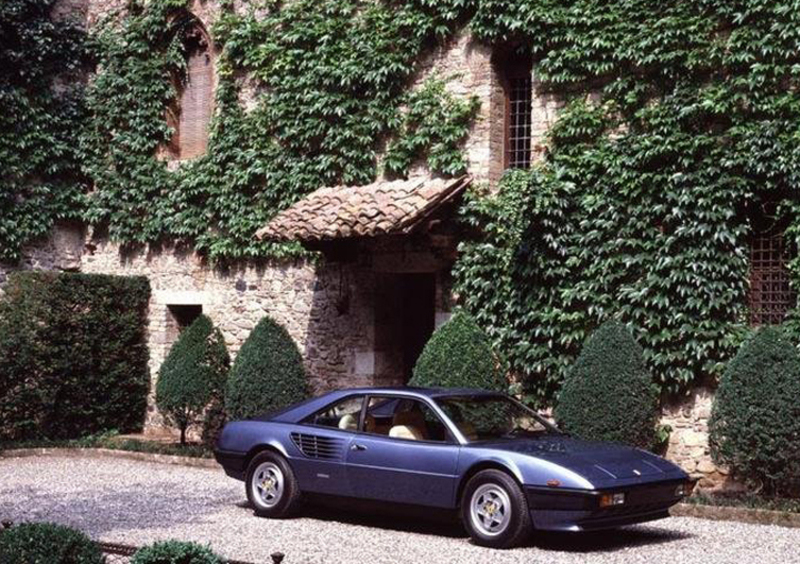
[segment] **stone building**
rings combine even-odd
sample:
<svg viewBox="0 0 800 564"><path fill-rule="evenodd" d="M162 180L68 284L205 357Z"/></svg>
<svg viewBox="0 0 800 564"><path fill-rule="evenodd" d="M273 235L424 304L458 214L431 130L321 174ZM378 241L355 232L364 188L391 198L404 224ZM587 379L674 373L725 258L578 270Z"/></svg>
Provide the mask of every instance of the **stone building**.
<svg viewBox="0 0 800 564"><path fill-rule="evenodd" d="M456 256L458 233L450 217L469 183L493 186L507 168L528 167L542 155L547 131L554 120L560 103L556 95L539 91L528 59L492 49L462 32L420 61L415 86L432 76L446 79L449 90L457 96L478 96L481 105L465 145L468 175L451 181L433 178L422 164L415 167L408 181L378 181L370 186L322 188L283 212L258 233L263 237L299 240L320 254L315 261L255 262L226 269L213 268L192 251L167 247L126 253L102 235L82 225L59 225L49 239L29 246L20 265L0 265L0 282L13 267L148 276L153 290L149 312L150 371L153 377L181 329L202 313L207 314L221 330L233 355L261 317L268 314L285 326L302 352L313 389L318 392L341 386L404 384L424 343L436 327L447 319L452 305L450 270ZM185 160L204 153L216 78L210 30L220 11L215 1L195 1L190 10L197 20L195 42L188 51L189 87L180 89L181 111L165 108L167 119L177 132L165 158ZM712 395L702 389L689 398L665 409L663 422L674 427L667 454L710 486L723 482L726 476L709 461L706 432ZM77 18L86 26L123 8L121 0L60 0L57 16ZM151 400L147 423L148 429L157 429L161 421Z"/></svg>

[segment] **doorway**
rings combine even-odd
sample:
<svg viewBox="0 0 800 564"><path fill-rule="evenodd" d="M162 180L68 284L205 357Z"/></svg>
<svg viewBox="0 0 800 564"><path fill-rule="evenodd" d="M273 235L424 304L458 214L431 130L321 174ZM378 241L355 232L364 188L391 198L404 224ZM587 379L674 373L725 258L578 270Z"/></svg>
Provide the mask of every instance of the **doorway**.
<svg viewBox="0 0 800 564"><path fill-rule="evenodd" d="M400 344L402 352L402 364L404 384L408 383L413 374L413 369L425 345L433 334L435 323L435 304L436 282L435 275L430 273L399 274L400 312Z"/></svg>
<svg viewBox="0 0 800 564"><path fill-rule="evenodd" d="M374 307L375 319L375 346L376 356L374 377L376 385L406 385L412 376L414 367L425 345L434 331L436 294L436 277L434 273L382 273L377 276Z"/></svg>

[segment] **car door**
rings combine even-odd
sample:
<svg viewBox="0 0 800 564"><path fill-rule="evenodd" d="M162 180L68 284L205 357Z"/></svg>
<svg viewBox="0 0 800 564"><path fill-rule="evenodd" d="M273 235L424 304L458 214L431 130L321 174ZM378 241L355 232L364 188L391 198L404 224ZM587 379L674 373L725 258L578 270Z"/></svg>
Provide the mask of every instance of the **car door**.
<svg viewBox="0 0 800 564"><path fill-rule="evenodd" d="M416 399L391 396L370 396L367 403L362 431L353 438L346 456L346 472L352 495L367 499L441 507L451 507L456 485L456 472L460 447L452 437L443 421L427 404Z"/></svg>
<svg viewBox="0 0 800 564"><path fill-rule="evenodd" d="M302 491L344 496L351 495L346 477L346 458L352 441L356 435L363 406L365 395L361 394L340 399L315 413L291 429L290 438L293 448L290 453L290 463Z"/></svg>

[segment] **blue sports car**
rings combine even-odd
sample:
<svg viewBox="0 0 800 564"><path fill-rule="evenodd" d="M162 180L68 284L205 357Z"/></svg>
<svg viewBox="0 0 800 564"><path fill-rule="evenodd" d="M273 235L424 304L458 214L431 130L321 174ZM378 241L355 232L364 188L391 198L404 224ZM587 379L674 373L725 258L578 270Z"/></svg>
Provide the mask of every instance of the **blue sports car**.
<svg viewBox="0 0 800 564"><path fill-rule="evenodd" d="M457 510L473 541L480 545L506 548L520 543L533 530L580 531L615 527L667 517L669 507L691 493L693 483L679 467L649 452L616 444L581 441L563 433L535 412L504 394L474 389L366 388L335 391L255 419L231 422L224 427L214 454L228 475L245 482L247 496L257 515L276 518L291 514L304 494L325 494L378 501Z"/></svg>

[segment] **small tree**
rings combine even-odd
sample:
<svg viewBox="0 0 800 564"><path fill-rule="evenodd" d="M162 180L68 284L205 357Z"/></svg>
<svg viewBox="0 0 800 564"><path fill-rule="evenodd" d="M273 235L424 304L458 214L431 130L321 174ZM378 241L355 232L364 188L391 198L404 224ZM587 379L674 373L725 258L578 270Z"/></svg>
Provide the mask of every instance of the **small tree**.
<svg viewBox="0 0 800 564"><path fill-rule="evenodd" d="M187 427L199 422L209 405L216 401L220 401L224 392L230 360L222 335L207 316L201 315L179 336L161 367L156 387L156 404L163 415L181 430L181 444L185 444Z"/></svg>
<svg viewBox="0 0 800 564"><path fill-rule="evenodd" d="M256 326L240 349L232 368L225 398L225 407L229 417L236 419L248 418L281 408L301 400L307 396L307 381L300 352L292 338L282 326L269 317L264 317Z"/></svg>
<svg viewBox="0 0 800 564"><path fill-rule="evenodd" d="M763 488L768 494L793 493L800 487L800 357L792 343L788 342L779 328L766 327L759 330L747 340L727 367L720 381L709 422L711 455L717 463L729 466L734 474Z"/></svg>
<svg viewBox="0 0 800 564"><path fill-rule="evenodd" d="M556 419L564 430L585 439L619 442L643 448L653 448L656 440L657 390L645 366L642 349L636 342L627 327L617 321L609 321L602 325L589 339L566 377L555 412Z"/></svg>
<svg viewBox="0 0 800 564"><path fill-rule="evenodd" d="M446 323L436 330L424 348L414 368L413 376L409 383L413 386L436 387L468 387L507 391L508 384L493 352L489 338L470 315L463 311L458 311Z"/></svg>

